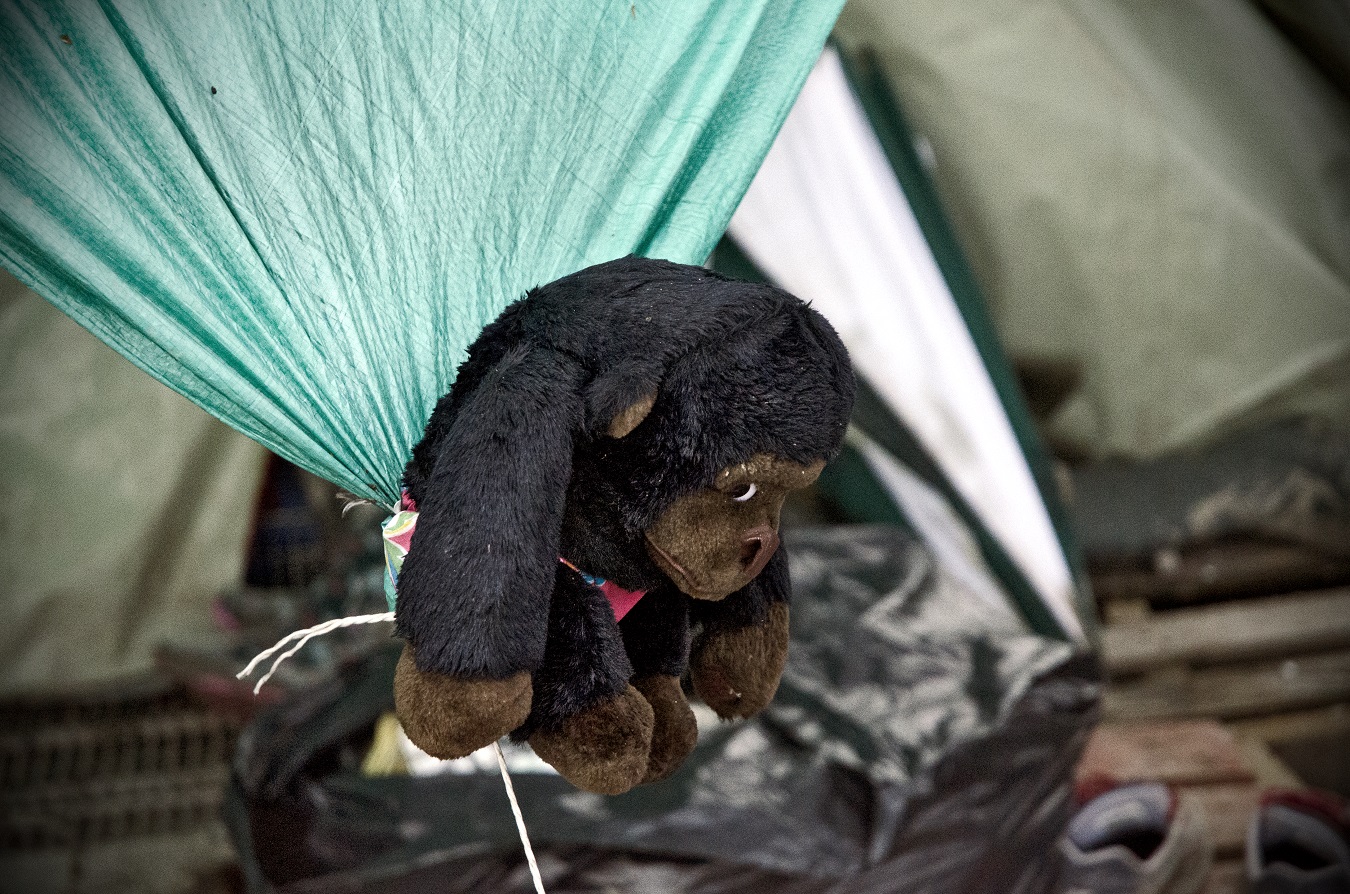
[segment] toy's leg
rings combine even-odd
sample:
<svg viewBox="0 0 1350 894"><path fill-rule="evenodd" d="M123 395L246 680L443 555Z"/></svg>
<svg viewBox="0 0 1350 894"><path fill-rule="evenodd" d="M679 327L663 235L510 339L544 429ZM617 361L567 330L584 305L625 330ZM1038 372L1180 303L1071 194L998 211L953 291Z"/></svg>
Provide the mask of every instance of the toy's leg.
<svg viewBox="0 0 1350 894"><path fill-rule="evenodd" d="M654 721L652 707L629 682L632 672L610 604L599 591L583 583L576 573L560 565L550 615L548 636L543 664L534 676L534 705L529 717L514 736L527 739L536 753L579 789L603 794L620 794L638 784L646 774Z"/></svg>
<svg viewBox="0 0 1350 894"><path fill-rule="evenodd" d="M634 668L633 685L652 706L655 722L648 766L643 782L650 782L665 778L676 770L692 750L697 740L697 724L680 685L680 678L687 667L689 648L688 597L674 589L662 588L643 597L620 624L626 650Z"/></svg>
<svg viewBox="0 0 1350 894"><path fill-rule="evenodd" d="M702 630L693 645L690 663L691 680L698 695L724 719L748 717L763 709L774 697L786 660L788 641L790 588L785 550L780 548L759 575L748 586L717 603L695 602L695 620L702 623Z"/></svg>

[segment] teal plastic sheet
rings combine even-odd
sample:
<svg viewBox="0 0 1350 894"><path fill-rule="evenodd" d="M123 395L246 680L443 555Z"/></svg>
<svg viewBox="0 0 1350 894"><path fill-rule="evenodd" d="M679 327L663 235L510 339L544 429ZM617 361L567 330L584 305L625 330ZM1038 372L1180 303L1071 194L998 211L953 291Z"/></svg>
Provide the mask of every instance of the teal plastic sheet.
<svg viewBox="0 0 1350 894"><path fill-rule="evenodd" d="M214 0L191 2L0 2L0 263L145 370L272 450L358 494L393 503L409 449L479 329L525 289L590 264L632 252L688 262L702 261L720 236L822 46L842 2L489 2L360 2L356 0Z"/></svg>

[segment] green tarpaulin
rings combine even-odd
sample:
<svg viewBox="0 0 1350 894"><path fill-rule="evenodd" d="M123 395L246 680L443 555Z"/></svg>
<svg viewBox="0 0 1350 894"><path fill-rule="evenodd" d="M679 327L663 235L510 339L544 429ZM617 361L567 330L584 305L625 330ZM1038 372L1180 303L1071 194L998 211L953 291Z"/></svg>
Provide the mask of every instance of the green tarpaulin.
<svg viewBox="0 0 1350 894"><path fill-rule="evenodd" d="M0 3L0 263L147 371L278 453L356 493L393 502L409 449L479 328L525 289L589 264L633 252L691 262L701 261L719 237L823 44L842 2L463 2L220 0L198 3L71 1Z"/></svg>

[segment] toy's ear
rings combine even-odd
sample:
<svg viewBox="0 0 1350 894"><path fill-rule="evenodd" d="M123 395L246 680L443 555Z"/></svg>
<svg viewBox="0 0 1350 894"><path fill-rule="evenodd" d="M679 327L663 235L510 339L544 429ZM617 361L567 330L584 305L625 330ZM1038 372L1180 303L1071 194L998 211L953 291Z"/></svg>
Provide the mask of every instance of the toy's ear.
<svg viewBox="0 0 1350 894"><path fill-rule="evenodd" d="M566 494L571 475L573 436L584 420L579 388L581 373L576 363L561 353L525 344L509 350L464 399L437 448L432 470L420 489L418 521L398 583L397 632L413 644L419 669L446 674L502 679L522 670L534 670L541 664Z"/></svg>
<svg viewBox="0 0 1350 894"><path fill-rule="evenodd" d="M657 396L655 390L616 413L611 420L607 430L609 437L616 439L621 439L633 431L650 413L653 407Z"/></svg>

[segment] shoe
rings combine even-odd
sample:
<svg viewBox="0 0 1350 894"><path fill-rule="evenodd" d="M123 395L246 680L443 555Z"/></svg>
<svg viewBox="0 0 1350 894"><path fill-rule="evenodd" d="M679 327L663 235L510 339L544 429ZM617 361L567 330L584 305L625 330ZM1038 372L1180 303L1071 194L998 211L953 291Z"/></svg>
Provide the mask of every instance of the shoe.
<svg viewBox="0 0 1350 894"><path fill-rule="evenodd" d="M1264 793L1260 807L1249 824L1246 853L1246 874L1252 894L1350 894L1350 805L1339 796L1319 791L1273 790Z"/></svg>
<svg viewBox="0 0 1350 894"><path fill-rule="evenodd" d="M1059 844L1066 860L1059 890L1064 894L1196 894L1203 885L1213 862L1214 849L1202 809L1189 800L1181 800L1168 785L1153 782L1118 785L1109 780L1091 779L1080 785L1076 793L1080 806Z"/></svg>

